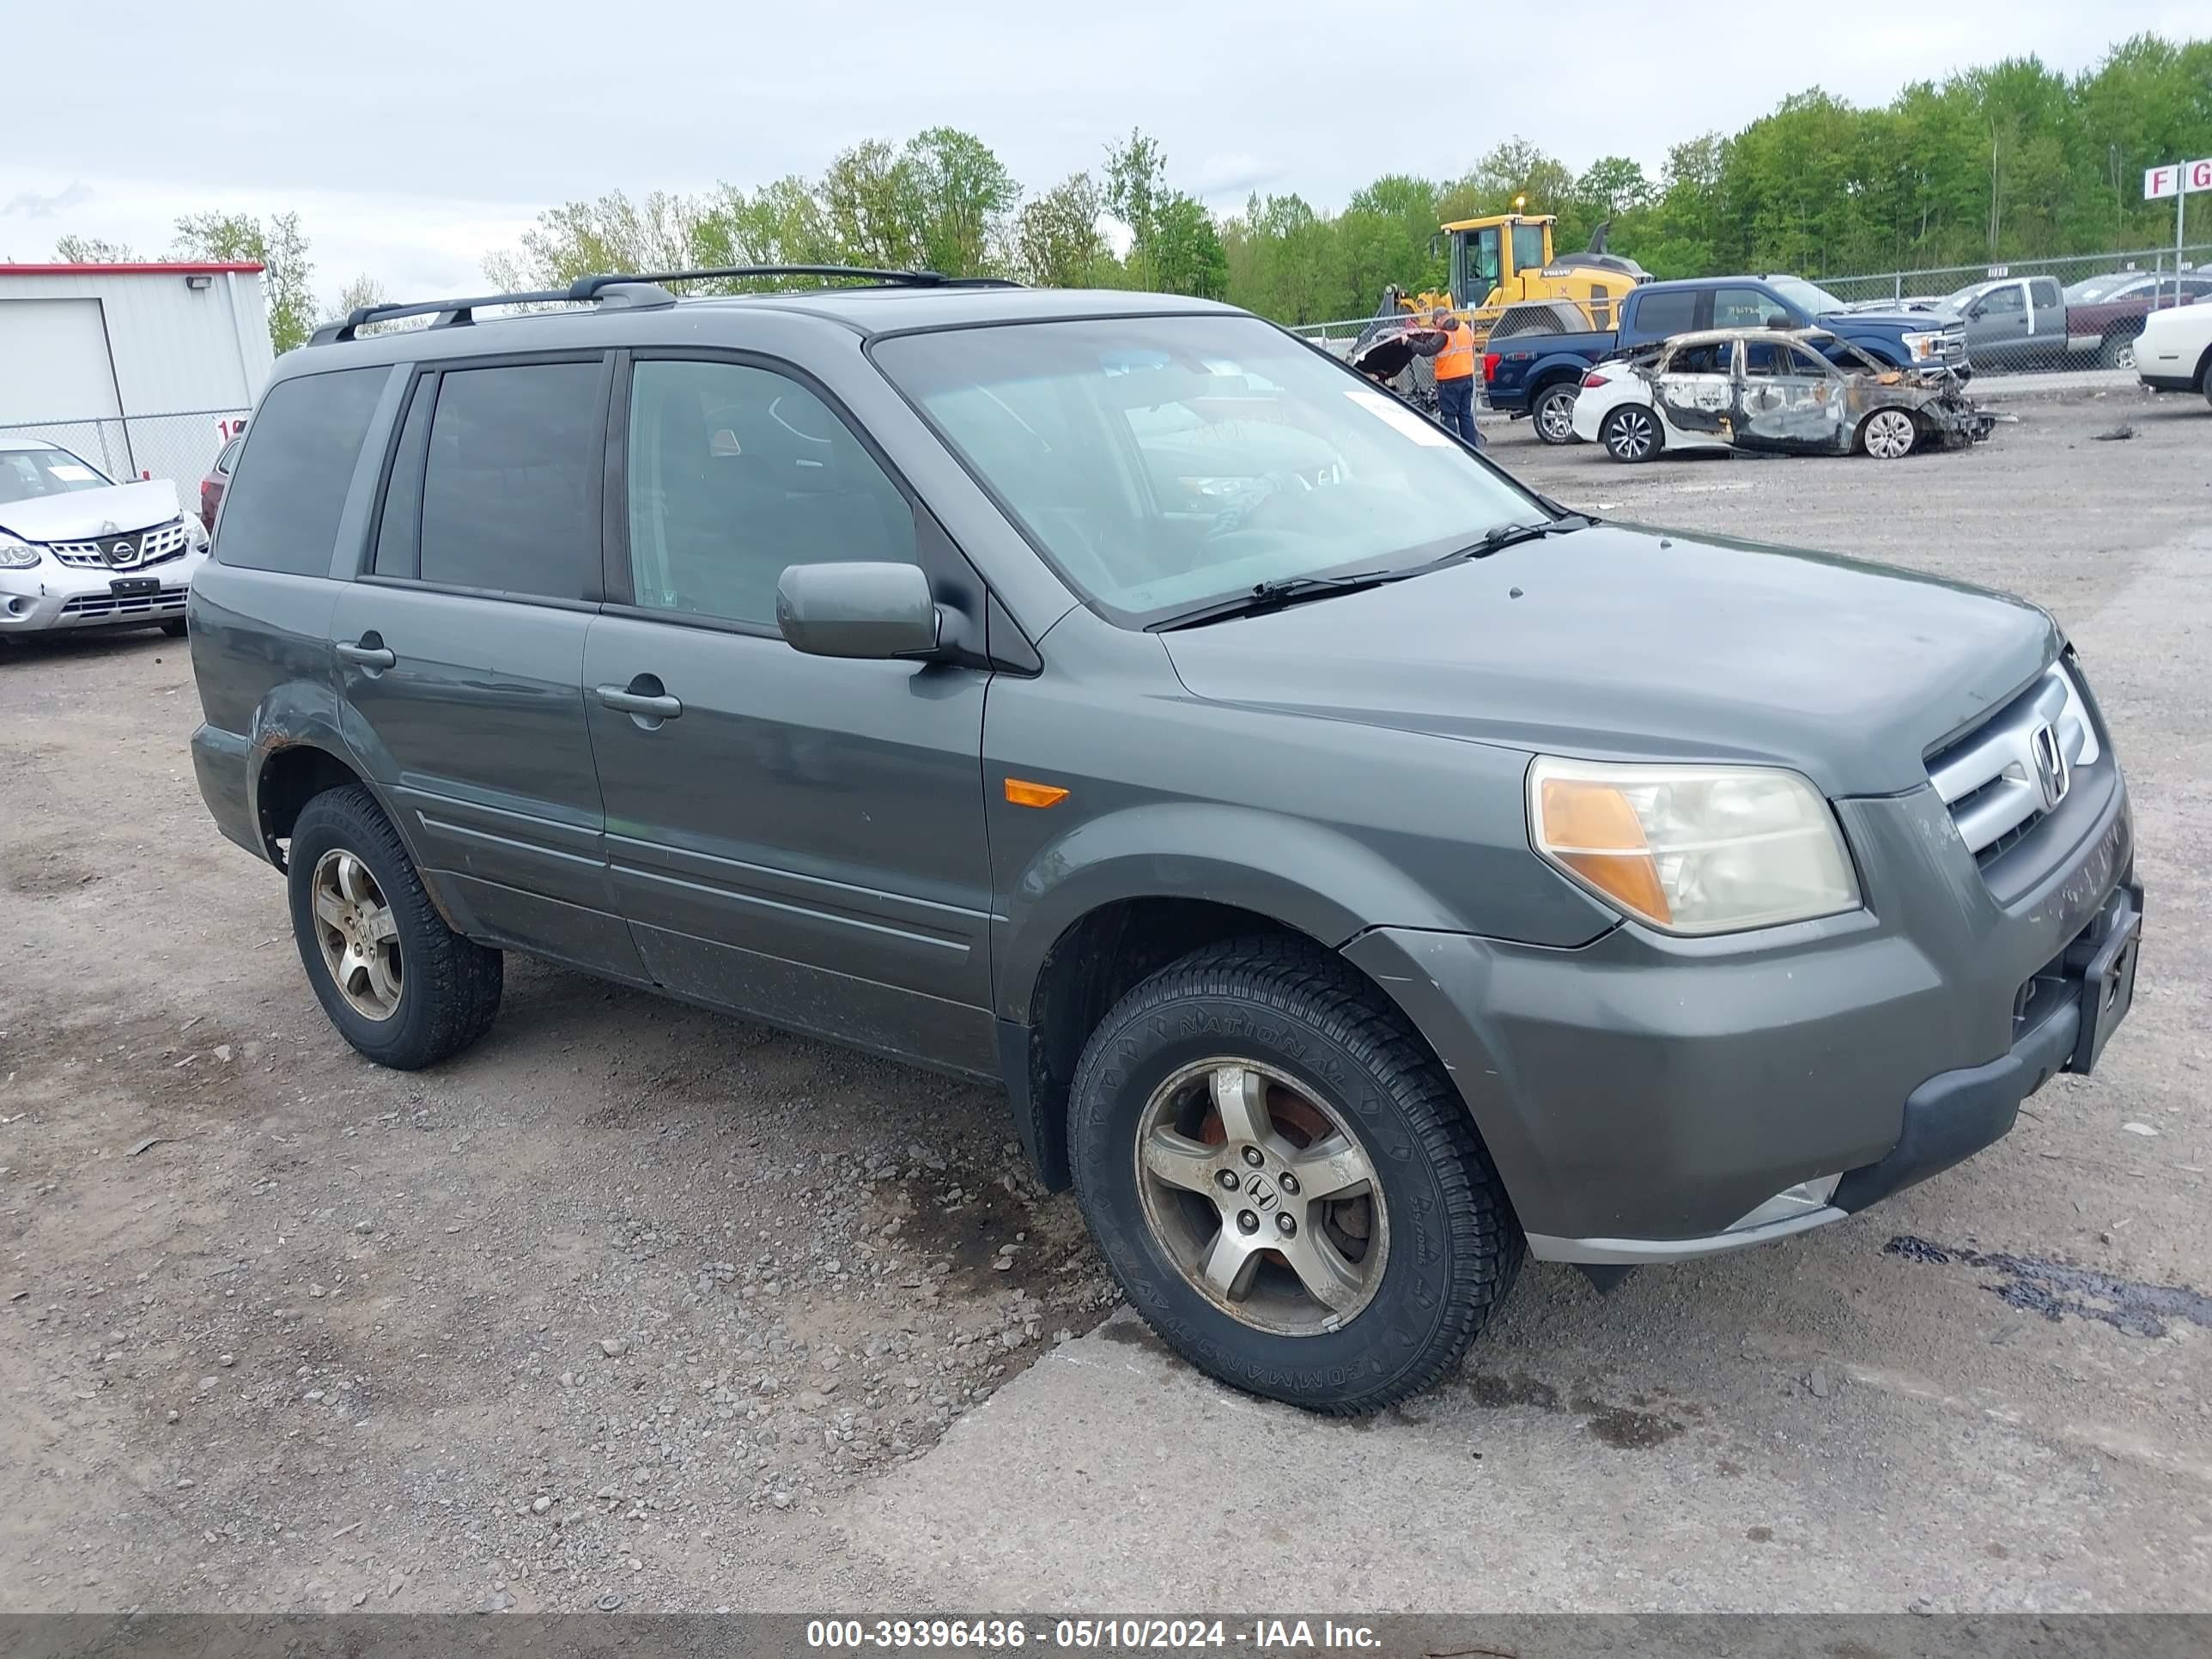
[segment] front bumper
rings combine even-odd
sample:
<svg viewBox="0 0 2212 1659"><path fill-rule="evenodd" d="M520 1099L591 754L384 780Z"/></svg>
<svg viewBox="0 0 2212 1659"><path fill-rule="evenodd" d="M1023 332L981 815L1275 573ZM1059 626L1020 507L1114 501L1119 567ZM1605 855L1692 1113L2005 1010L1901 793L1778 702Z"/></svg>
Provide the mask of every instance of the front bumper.
<svg viewBox="0 0 2212 1659"><path fill-rule="evenodd" d="M181 556L139 569L114 570L65 566L49 557L27 570L0 570L0 635L34 634L68 629L145 626L183 617L191 580L205 562L205 553L191 550ZM151 586L151 592L117 592L117 582Z"/></svg>
<svg viewBox="0 0 2212 1659"><path fill-rule="evenodd" d="M1730 939L1673 939L1626 923L1585 948L1565 951L1417 930L1374 930L1352 941L1345 954L1391 994L1426 1037L1461 1088L1538 1258L1600 1264L1686 1260L1788 1236L1836 1219L1975 1152L2010 1129L2020 1102L2061 1068L2084 1069L2081 1006L2091 947L2136 913L2131 817L2118 769L2104 766L2100 799L2081 800L2042 878L1999 900L1932 792L1837 804L1862 866L1869 909ZM1803 1182L1813 1195L1794 1207L1774 1200Z"/></svg>

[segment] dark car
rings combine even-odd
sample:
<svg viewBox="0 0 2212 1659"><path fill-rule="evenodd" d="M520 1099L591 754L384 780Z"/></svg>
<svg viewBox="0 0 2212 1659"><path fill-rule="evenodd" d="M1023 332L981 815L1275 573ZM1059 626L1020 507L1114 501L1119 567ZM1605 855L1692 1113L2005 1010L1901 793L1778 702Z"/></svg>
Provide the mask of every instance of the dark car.
<svg viewBox="0 0 2212 1659"><path fill-rule="evenodd" d="M242 434L228 441L200 482L198 515L204 528L212 534L222 498L244 441Z"/></svg>
<svg viewBox="0 0 2212 1659"><path fill-rule="evenodd" d="M585 279L564 311L476 321L487 300L427 303L434 326L356 339L370 309L281 360L253 420L189 615L203 720L191 751L220 830L283 871L305 975L343 1037L383 1065L428 1066L472 1043L495 1019L509 951L1002 1086L1038 1176L1075 1189L1105 1259L1135 1308L1191 1362L1235 1386L1328 1412L1373 1411L1447 1374L1533 1255L1604 1273L1778 1240L1838 1219L2003 1136L2023 1099L2061 1070L2089 1071L2130 1003L2140 908L2128 794L2082 670L2053 620L2026 602L1864 564L1601 524L1553 506L1339 362L1233 308L1166 295L1023 289L873 274L872 285L681 301L655 277Z"/></svg>
<svg viewBox="0 0 2212 1659"><path fill-rule="evenodd" d="M2135 343L2151 312L2212 298L2212 274L2182 274L2125 271L2081 280L2064 289L2069 350L2108 368L2130 369L2135 367Z"/></svg>

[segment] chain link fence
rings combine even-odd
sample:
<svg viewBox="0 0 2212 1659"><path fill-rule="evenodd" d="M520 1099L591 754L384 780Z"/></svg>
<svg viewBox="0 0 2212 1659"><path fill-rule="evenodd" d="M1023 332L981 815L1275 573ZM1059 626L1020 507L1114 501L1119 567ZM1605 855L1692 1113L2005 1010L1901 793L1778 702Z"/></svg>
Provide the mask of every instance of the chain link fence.
<svg viewBox="0 0 2212 1659"><path fill-rule="evenodd" d="M1869 273L1823 275L1812 280L1848 307L1887 311L1926 309L1931 319L1946 310L1957 312L1966 331L1968 358L1978 371L2002 373L2131 368L2133 343L2148 313L2176 304L2212 302L2212 243L2075 256ZM1370 316L1293 326L1291 331L1343 357L1376 319ZM1425 407L1434 405L1432 365L1418 358L1393 386ZM1495 309L1468 313L1480 325L1499 314Z"/></svg>
<svg viewBox="0 0 2212 1659"><path fill-rule="evenodd" d="M176 485L180 507L188 514L198 510L198 485L230 437L243 430L250 410L243 408L178 411L161 414L70 418L0 426L0 447L15 440L36 440L66 449L118 483L149 478L170 480Z"/></svg>

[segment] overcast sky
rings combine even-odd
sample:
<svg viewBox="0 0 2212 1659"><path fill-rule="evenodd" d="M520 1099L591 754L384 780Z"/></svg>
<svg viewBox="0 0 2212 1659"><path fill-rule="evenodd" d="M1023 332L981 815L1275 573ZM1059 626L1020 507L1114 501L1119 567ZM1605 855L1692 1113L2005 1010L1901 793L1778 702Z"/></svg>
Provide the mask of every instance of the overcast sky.
<svg viewBox="0 0 2212 1659"><path fill-rule="evenodd" d="M690 191L818 171L840 148L945 123L977 132L1032 190L1098 163L1105 140L1137 125L1163 142L1172 182L1230 210L1251 190L1295 190L1324 208L1386 170L1454 176L1496 141L1519 133L1579 167L1602 153L1635 155L1656 175L1668 143L1709 129L1731 130L1814 82L1857 102L1884 102L1901 83L2021 52L2076 71L2129 33L2212 34L2212 0L1972 0L1792 11L1652 3L1377 8L1314 0L1124 0L1093 6L845 0L809 6L732 0L554 0L331 13L310 3L3 0L9 95L0 153L0 258L38 261L72 231L161 252L177 214L203 209L300 212L324 298L363 271L402 297L477 287L482 262L549 204L617 189ZM1492 41L1520 69L1489 76L1481 58ZM1794 46L1791 16L1814 27Z"/></svg>

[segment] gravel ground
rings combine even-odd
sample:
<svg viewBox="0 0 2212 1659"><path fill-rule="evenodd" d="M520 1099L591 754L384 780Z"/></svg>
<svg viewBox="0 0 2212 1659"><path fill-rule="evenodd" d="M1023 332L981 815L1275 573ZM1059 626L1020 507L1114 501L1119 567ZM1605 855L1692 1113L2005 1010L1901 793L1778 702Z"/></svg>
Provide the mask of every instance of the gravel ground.
<svg viewBox="0 0 2212 1659"><path fill-rule="evenodd" d="M501 1020L477 1050L427 1075L378 1072L343 1047L304 988L276 876L216 836L198 801L184 744L198 711L180 641L131 635L9 648L0 665L0 1609L688 1609L930 1605L975 1584L958 1505L1083 1561L1144 1562L1090 1509L1079 1540L1042 1447L1097 1468L1179 1444L1239 1404L1206 1386L1153 1389L1136 1425L1064 1393L1125 1389L1097 1323L1113 1302L1069 1200L1037 1193L988 1092L512 959ZM2152 921L2136 1012L2097 1079L2055 1083L2008 1143L1834 1237L1638 1280L1601 1300L1565 1270L1532 1268L1462 1379L1374 1431L1269 1416L1379 1492L1478 1420L1542 1462L1550 1435L1595 1435L1607 1456L1648 1455L1645 1418L1784 1498L1804 1488L1762 1425L1816 1399L1871 1401L1887 1525L1900 1538L1953 1526L1960 1480L2014 1484L2003 1437L1961 1426L1960 1401L2015 1401L2021 1423L2056 1423L2036 1504L2048 1549L2104 1551L2114 1569L2050 1594L2069 1605L2212 1605L2212 1395L2191 1317L2142 1327L1990 1296L1973 1262L1882 1255L1885 1229L2092 1267L2124 1285L2212 1288L2206 1001L2212 714L2205 687L2212 418L2200 402L2108 392L2023 401L1984 449L1905 460L1682 460L1629 469L1506 428L1498 453L1560 499L1624 518L1838 549L2023 591L2055 608L2080 638L2136 787ZM1741 1526L1705 1527L1712 1478L1669 1486L1679 1523L1635 1547L1666 1555L1667 1597L1592 1590L1584 1604L1743 1605L1757 1590L1696 1588L1705 1557L1743 1565ZM1464 1605L1465 1563L1399 1559L1395 1606ZM1146 1504L1146 1548L1204 1563L1211 1534ZM1563 1456L1524 1528L1532 1555L1580 1489ZM1572 1583L1507 1577L1528 1605L1575 1604ZM1914 1494L1917 1468L1947 1470L1948 1494ZM1954 1340L1987 1310L2003 1334Z"/></svg>

